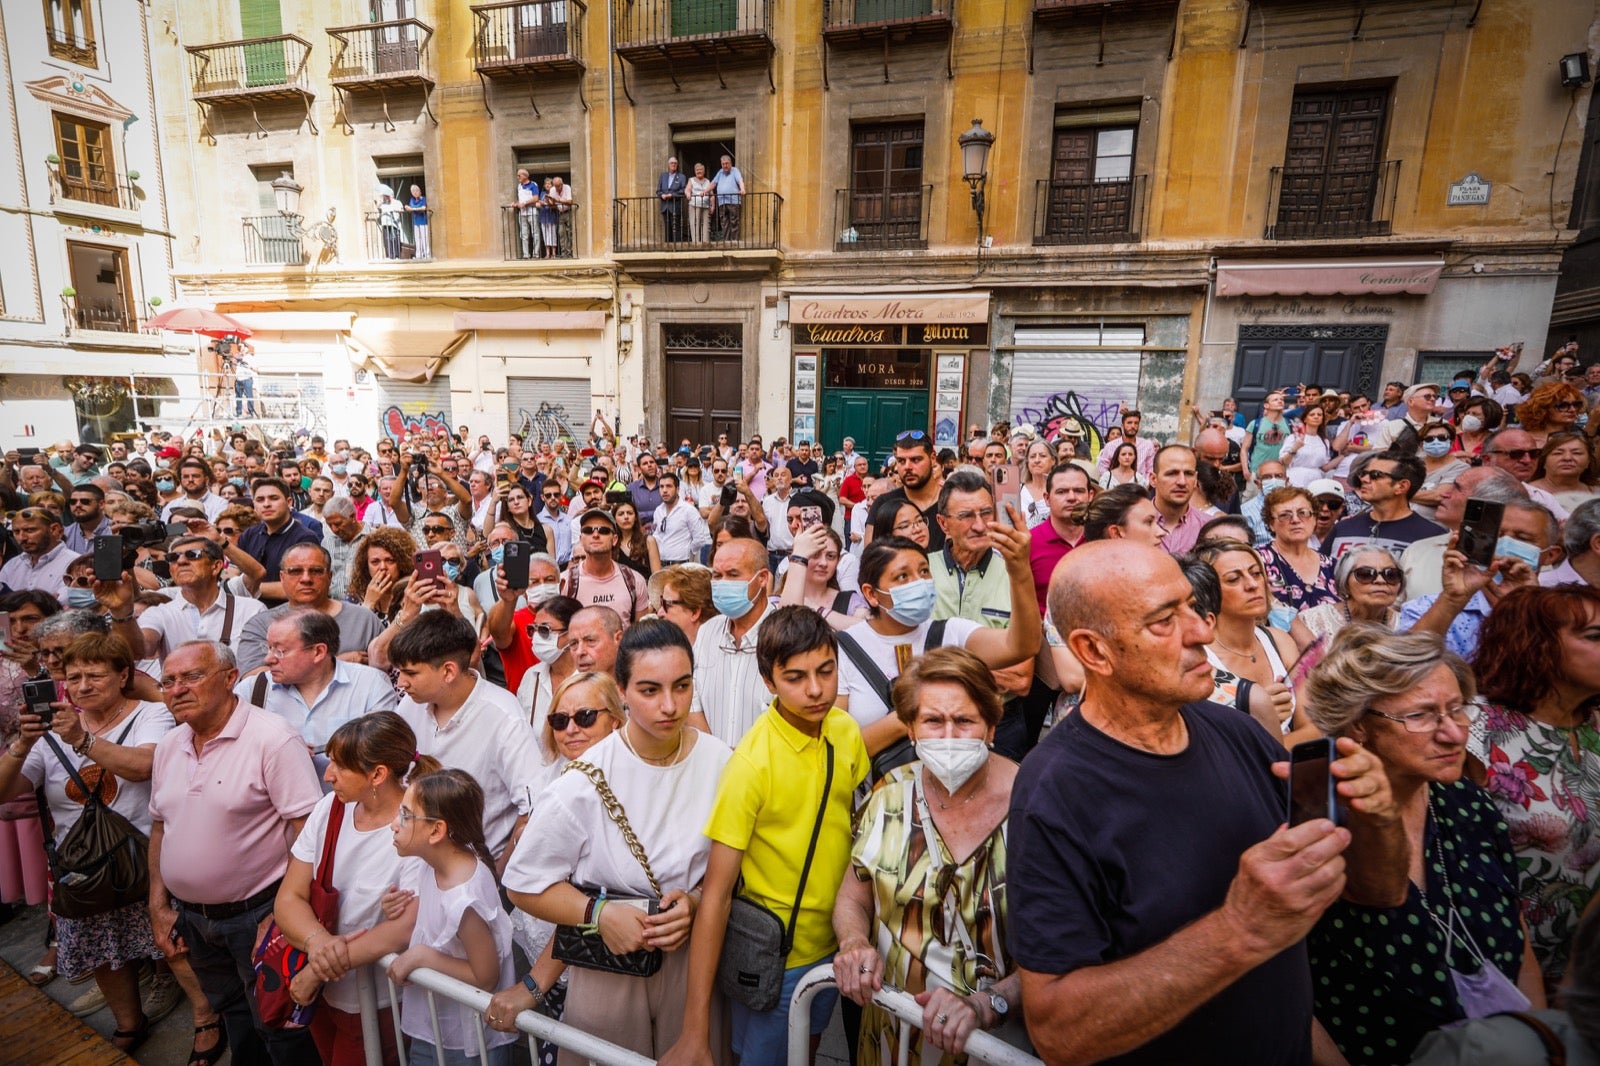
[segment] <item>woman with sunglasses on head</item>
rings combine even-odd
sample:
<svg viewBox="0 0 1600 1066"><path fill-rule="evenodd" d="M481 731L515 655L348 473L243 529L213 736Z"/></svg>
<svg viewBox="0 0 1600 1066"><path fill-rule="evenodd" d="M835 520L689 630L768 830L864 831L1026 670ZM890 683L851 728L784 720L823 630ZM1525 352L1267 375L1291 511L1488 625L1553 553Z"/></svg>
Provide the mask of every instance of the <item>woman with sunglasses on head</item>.
<svg viewBox="0 0 1600 1066"><path fill-rule="evenodd" d="M1462 453L1456 449L1456 429L1451 423L1444 421L1429 421L1420 432L1420 453L1425 467L1425 477L1421 487L1411 499L1412 510L1433 521L1443 485L1452 483L1470 468Z"/></svg>
<svg viewBox="0 0 1600 1066"><path fill-rule="evenodd" d="M1509 828L1520 871L1520 889L1532 949L1550 991L1559 985L1568 965L1571 935L1600 884L1600 710L1600 590L1581 584L1547 588L1521 588L1503 594L1482 626L1474 666L1483 700L1467 746L1489 771L1486 786Z"/></svg>
<svg viewBox="0 0 1600 1066"><path fill-rule="evenodd" d="M1541 452L1531 485L1550 493L1569 513L1593 498L1600 490L1600 463L1596 462L1591 440L1579 431L1560 431L1550 434Z"/></svg>
<svg viewBox="0 0 1600 1066"><path fill-rule="evenodd" d="M592 746L625 725L621 694L610 675L591 672L571 674L556 690L551 711L537 731L544 765L541 781L543 787L556 780L571 761L582 757ZM556 927L519 909L511 913L513 936L533 963L527 974L544 994L539 998L520 980L492 997L486 1015L492 1028L505 1032L516 1032L516 1016L523 1010L540 1009L555 1021L561 1018L567 991L567 965L555 959L551 946ZM542 1066L555 1066L557 1047L544 1043L540 1059Z"/></svg>
<svg viewBox="0 0 1600 1066"><path fill-rule="evenodd" d="M1388 550L1374 545L1350 549L1339 559L1334 572L1334 586L1340 598L1300 611L1288 632L1302 653L1319 640L1326 646L1347 623L1358 622L1380 625L1393 630L1399 619L1399 605L1404 602L1405 576L1394 556Z"/></svg>
<svg viewBox="0 0 1600 1066"><path fill-rule="evenodd" d="M1578 420L1587 411L1587 404L1582 392L1577 386L1564 382L1554 382L1538 386L1528 398L1516 406L1517 420L1541 448L1552 433L1576 429Z"/></svg>

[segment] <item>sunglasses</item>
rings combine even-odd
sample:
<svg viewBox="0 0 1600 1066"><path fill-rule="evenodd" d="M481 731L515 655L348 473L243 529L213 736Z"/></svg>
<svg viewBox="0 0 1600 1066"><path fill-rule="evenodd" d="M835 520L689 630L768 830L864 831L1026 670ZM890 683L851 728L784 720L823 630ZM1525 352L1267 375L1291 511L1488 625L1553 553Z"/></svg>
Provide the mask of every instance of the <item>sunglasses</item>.
<svg viewBox="0 0 1600 1066"><path fill-rule="evenodd" d="M1377 568L1365 566L1358 566L1352 570L1351 575L1358 583L1366 585L1375 584L1381 580L1384 584L1398 585L1403 577L1403 570L1394 567Z"/></svg>
<svg viewBox="0 0 1600 1066"><path fill-rule="evenodd" d="M91 575L82 575L78 576L68 576L63 578L63 583L67 586L73 588L92 588L95 582L95 578Z"/></svg>
<svg viewBox="0 0 1600 1066"><path fill-rule="evenodd" d="M607 526L601 526L595 525L581 527L581 533L584 535L591 535L610 534L614 533L613 527Z"/></svg>
<svg viewBox="0 0 1600 1066"><path fill-rule="evenodd" d="M454 531L452 526L427 525L423 527L424 534L430 534L453 535Z"/></svg>
<svg viewBox="0 0 1600 1066"><path fill-rule="evenodd" d="M1503 455L1519 461L1535 458L1540 454L1539 449L1496 449L1493 454Z"/></svg>
<svg viewBox="0 0 1600 1066"><path fill-rule="evenodd" d="M594 725L600 714L604 713L603 709L597 708L582 708L570 714L565 712L555 712L548 715L548 722L554 732L564 732L569 724L575 721L580 728L589 728Z"/></svg>
<svg viewBox="0 0 1600 1066"><path fill-rule="evenodd" d="M1396 480L1395 475L1389 472L1376 470L1363 470L1352 479L1357 482L1375 478L1382 478L1392 481Z"/></svg>
<svg viewBox="0 0 1600 1066"><path fill-rule="evenodd" d="M918 442L929 440L928 434L921 430L908 430L900 433L894 438L897 444L909 441Z"/></svg>
<svg viewBox="0 0 1600 1066"><path fill-rule="evenodd" d="M1552 405L1554 409L1568 411L1574 411L1583 410L1584 404L1580 401L1563 401L1557 402Z"/></svg>
<svg viewBox="0 0 1600 1066"><path fill-rule="evenodd" d="M212 554L205 550L196 548L173 552L168 555L169 560L184 560L192 562L215 558Z"/></svg>

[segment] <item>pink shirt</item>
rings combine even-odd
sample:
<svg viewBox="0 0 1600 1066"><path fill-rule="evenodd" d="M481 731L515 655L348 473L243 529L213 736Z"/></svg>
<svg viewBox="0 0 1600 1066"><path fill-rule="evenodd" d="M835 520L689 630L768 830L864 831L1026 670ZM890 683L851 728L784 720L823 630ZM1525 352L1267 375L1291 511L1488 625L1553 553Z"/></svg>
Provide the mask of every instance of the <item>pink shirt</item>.
<svg viewBox="0 0 1600 1066"><path fill-rule="evenodd" d="M165 826L159 866L167 888L174 897L191 903L216 904L246 900L284 875L292 841L286 822L307 816L321 798L321 789L305 742L283 718L240 700L220 734L207 742L197 757L194 748L194 730L184 723L165 734L156 745L152 774L151 817Z"/></svg>

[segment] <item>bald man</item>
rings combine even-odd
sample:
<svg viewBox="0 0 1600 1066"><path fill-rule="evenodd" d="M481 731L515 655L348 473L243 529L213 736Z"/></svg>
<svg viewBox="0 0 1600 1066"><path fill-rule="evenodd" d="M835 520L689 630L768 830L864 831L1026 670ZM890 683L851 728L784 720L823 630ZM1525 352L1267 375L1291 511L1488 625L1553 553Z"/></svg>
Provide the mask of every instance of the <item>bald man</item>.
<svg viewBox="0 0 1600 1066"><path fill-rule="evenodd" d="M702 718L690 719L733 747L770 704L771 697L757 667L755 651L759 627L772 610L769 600L772 580L765 546L751 538L734 538L717 549L712 560L712 599L718 615L701 625L694 644L694 709Z"/></svg>
<svg viewBox="0 0 1600 1066"><path fill-rule="evenodd" d="M1283 748L1253 719L1206 701L1214 683L1205 650L1214 630L1192 607L1193 592L1177 563L1159 550L1129 541L1101 541L1077 547L1057 567L1048 592L1053 619L1086 674L1080 709L1056 725L1022 766L1013 790L1008 857L1012 949L1022 971L1024 1009L1029 1032L1045 1061L1095 1061L1136 1052L1135 1061L1204 1064L1312 1062L1312 988L1304 938L1321 913L1341 895L1375 906L1397 907L1405 900L1409 852L1379 760L1348 739L1338 741L1341 757L1334 765L1350 828L1321 819L1284 829Z"/></svg>

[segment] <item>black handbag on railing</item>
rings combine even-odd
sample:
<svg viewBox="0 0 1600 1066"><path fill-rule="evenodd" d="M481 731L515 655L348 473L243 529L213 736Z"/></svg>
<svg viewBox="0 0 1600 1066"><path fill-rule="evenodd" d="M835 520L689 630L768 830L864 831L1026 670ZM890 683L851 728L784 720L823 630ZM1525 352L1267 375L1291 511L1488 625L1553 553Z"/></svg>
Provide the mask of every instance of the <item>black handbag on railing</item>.
<svg viewBox="0 0 1600 1066"><path fill-rule="evenodd" d="M663 956L661 949L645 949L624 954L613 952L604 942L596 924L591 931L576 925L557 925L552 950L555 958L570 965L628 976L649 977L661 968ZM575 885L593 900L605 896L607 905L635 906L651 914L657 913L662 892L644 851L627 820L626 813L597 766L578 760L568 764L564 771L576 770L590 779L599 795L607 814L619 829L628 848L643 869L656 898L635 898L606 895L600 890Z"/></svg>
<svg viewBox="0 0 1600 1066"><path fill-rule="evenodd" d="M768 1011L778 1005L785 974L787 957L792 949L796 922L827 806L834 774L834 748L824 739L826 747L826 775L822 796L787 927L769 908L737 893L732 898L716 979L719 991L754 1011Z"/></svg>
<svg viewBox="0 0 1600 1066"><path fill-rule="evenodd" d="M103 914L135 902L148 903L148 836L101 799L101 790L110 771L103 769L95 788L91 790L49 733L43 736L86 798L82 813L57 846L51 833L45 836L46 853L54 887L51 899L51 912L64 919L84 919ZM115 743L120 744L134 725L131 719Z"/></svg>

